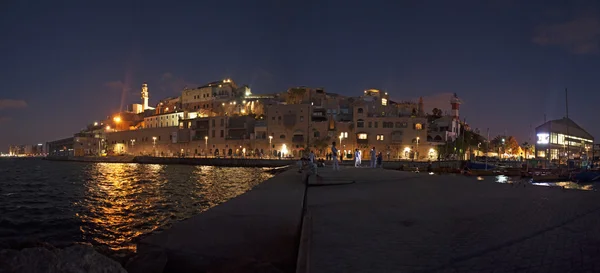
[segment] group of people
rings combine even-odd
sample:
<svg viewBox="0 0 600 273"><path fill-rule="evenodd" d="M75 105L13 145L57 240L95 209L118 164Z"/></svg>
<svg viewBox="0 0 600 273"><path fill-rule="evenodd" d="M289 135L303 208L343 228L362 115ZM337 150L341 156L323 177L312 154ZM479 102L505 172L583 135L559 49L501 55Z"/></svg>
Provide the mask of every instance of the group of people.
<svg viewBox="0 0 600 273"><path fill-rule="evenodd" d="M377 153L377 152L374 146L370 151L370 167L373 168L382 167L382 161L383 157L381 152ZM331 151L333 170L339 170L339 160L338 162L339 151L336 147L336 142L332 142ZM359 168L362 164L362 153L359 149L355 149L354 159L355 167Z"/></svg>
<svg viewBox="0 0 600 273"><path fill-rule="evenodd" d="M323 167L325 163L323 159L317 160L315 155L312 149L308 154L304 155L299 163L301 166L300 173L303 170L311 170L316 175L318 167ZM368 167L373 168L381 167L383 158L382 153L376 151L374 146L370 151L370 163ZM331 151L329 155L332 161L333 170L340 170L339 163L340 153L336 146L336 142L332 142ZM358 168L362 166L362 153L359 149L355 149L354 160L354 166Z"/></svg>

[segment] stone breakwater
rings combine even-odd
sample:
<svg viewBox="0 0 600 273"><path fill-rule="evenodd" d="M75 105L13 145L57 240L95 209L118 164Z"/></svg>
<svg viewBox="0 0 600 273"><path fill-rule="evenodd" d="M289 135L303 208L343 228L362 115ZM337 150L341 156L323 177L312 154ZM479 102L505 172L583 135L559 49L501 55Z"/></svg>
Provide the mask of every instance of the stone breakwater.
<svg viewBox="0 0 600 273"><path fill-rule="evenodd" d="M295 160L262 159L244 158L191 158L161 157L139 156L118 156L96 157L55 156L47 156L45 160L62 161L87 162L120 163L160 164L172 164L195 165L231 167L279 167L288 166L296 163Z"/></svg>
<svg viewBox="0 0 600 273"><path fill-rule="evenodd" d="M49 245L43 245L39 246L33 246L20 249L4 249L0 250L0 272L46 272L50 273L67 272L83 272L96 273L105 272L126 273L127 271L117 262L97 252L92 246L86 245L74 245L63 249L59 249Z"/></svg>

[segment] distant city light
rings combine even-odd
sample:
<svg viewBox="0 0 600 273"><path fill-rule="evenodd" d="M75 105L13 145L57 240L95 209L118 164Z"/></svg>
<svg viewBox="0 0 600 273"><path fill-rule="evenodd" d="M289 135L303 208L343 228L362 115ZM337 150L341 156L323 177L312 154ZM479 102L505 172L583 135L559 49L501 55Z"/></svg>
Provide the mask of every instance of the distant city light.
<svg viewBox="0 0 600 273"><path fill-rule="evenodd" d="M121 117L117 116L112 119L117 123L120 123L121 121Z"/></svg>
<svg viewBox="0 0 600 273"><path fill-rule="evenodd" d="M94 126L98 126L98 122L94 122Z"/></svg>

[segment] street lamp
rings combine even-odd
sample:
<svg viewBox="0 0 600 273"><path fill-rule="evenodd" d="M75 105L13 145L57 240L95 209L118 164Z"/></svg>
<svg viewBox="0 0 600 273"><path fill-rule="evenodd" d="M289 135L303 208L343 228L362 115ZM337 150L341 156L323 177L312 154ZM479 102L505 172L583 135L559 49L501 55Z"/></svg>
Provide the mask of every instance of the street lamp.
<svg viewBox="0 0 600 273"><path fill-rule="evenodd" d="M135 139L130 139L132 150L131 152L133 153L133 148L135 143Z"/></svg>
<svg viewBox="0 0 600 273"><path fill-rule="evenodd" d="M272 142L273 136L269 136L269 144L270 152L269 157L270 159L273 154L272 151Z"/></svg>
<svg viewBox="0 0 600 273"><path fill-rule="evenodd" d="M204 137L205 141L205 158L207 155L207 148L208 136L206 136Z"/></svg>
<svg viewBox="0 0 600 273"><path fill-rule="evenodd" d="M419 145L419 143L420 137L417 137L416 140L416 147L415 156L417 161L418 161Z"/></svg>

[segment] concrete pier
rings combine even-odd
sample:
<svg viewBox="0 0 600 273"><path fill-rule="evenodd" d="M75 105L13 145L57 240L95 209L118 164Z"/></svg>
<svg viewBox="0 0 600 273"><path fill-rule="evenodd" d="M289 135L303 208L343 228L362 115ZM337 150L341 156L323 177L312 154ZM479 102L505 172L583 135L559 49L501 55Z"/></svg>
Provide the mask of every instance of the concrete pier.
<svg viewBox="0 0 600 273"><path fill-rule="evenodd" d="M378 169L343 167L341 171L334 172L328 168L319 170L320 178L311 177L308 190L307 205L310 222L303 232L306 249L301 250L305 264L298 265L306 272L535 272L600 272L600 205L598 193L591 191L565 190L557 187L546 187L518 184L502 184L460 176L443 176Z"/></svg>
<svg viewBox="0 0 600 273"><path fill-rule="evenodd" d="M163 272L294 272L298 247L298 239L305 189L305 185L302 180L303 176L295 170L288 170L268 180L246 193L187 220L177 223L167 230L147 237L138 244L138 252L141 256L160 257L162 252L167 257Z"/></svg>

